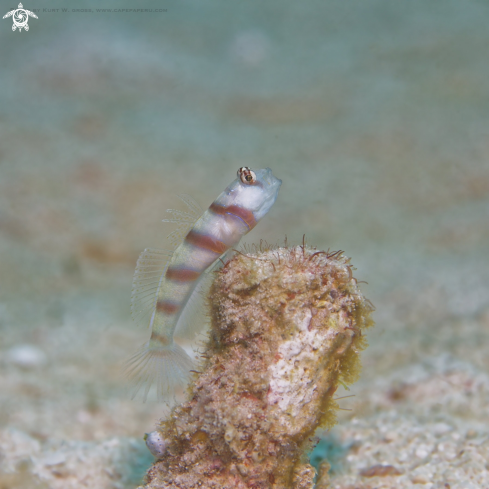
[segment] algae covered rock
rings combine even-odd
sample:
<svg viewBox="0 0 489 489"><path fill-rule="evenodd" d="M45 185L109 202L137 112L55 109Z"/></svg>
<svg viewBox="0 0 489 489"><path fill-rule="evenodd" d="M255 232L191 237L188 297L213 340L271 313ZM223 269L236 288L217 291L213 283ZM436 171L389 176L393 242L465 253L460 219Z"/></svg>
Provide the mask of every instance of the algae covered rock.
<svg viewBox="0 0 489 489"><path fill-rule="evenodd" d="M342 253L328 253L302 246L293 247L257 249L247 253L238 253L217 274L209 294L211 328L200 366L189 389L187 401L173 409L170 415L158 428L158 433L165 442L165 452L147 473L145 488L185 489L198 487L219 489L236 488L312 489L315 472L305 455L314 443L313 436L317 427L331 427L336 421L335 412L338 407L333 397L339 383L348 384L357 380L360 369L359 353L366 345L363 331L373 324L371 317L372 305L363 297L352 274L350 262Z"/></svg>

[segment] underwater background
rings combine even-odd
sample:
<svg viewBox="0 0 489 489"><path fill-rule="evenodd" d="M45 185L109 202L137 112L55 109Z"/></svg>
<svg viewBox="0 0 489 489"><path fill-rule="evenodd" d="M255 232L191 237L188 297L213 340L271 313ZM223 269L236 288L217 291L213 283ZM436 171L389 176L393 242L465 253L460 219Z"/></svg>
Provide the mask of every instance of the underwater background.
<svg viewBox="0 0 489 489"><path fill-rule="evenodd" d="M303 243L322 249L341 250L351 257L364 293L376 307L376 326L369 334L361 380L345 393L338 425L322 438L311 459L316 465L325 455L332 465L332 487L445 487L469 489L488 486L489 431L489 3L479 0L402 0L212 1L208 0L106 1L32 0L23 7L37 12L28 32L12 32L12 17L0 23L0 488L135 488L153 460L141 439L168 410L160 403L130 401L120 365L147 336L130 319L131 281L137 257L145 247L167 248L171 225L162 223L168 208L183 208L175 194L188 193L205 209L235 176L238 167L270 168L283 183L276 205L242 243ZM378 464L390 465L398 471L380 477L367 471ZM154 9L150 12L96 12L97 8ZM2 0L3 15L17 6Z"/></svg>

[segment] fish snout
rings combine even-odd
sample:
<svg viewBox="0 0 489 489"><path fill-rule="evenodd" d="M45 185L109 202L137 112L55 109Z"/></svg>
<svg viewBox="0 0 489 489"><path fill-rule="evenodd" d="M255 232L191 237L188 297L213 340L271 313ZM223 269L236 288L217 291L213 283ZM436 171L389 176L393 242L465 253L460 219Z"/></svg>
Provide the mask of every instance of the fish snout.
<svg viewBox="0 0 489 489"><path fill-rule="evenodd" d="M272 187L276 187L279 188L283 181L277 178L272 174L272 170L270 168L266 168L266 172L264 176L264 179L268 186Z"/></svg>

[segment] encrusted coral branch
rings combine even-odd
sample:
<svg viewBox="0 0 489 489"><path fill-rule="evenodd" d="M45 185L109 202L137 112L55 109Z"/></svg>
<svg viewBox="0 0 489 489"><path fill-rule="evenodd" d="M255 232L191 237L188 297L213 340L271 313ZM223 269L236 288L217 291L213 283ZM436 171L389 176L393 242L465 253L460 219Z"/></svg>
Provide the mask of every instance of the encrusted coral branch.
<svg viewBox="0 0 489 489"><path fill-rule="evenodd" d="M239 253L219 271L210 291L211 330L201 365L190 388L187 402L175 408L148 441L160 459L147 472L145 489L188 489L192 488L225 489L312 489L315 472L304 454L313 444L312 436L318 427L330 427L335 425L337 405L333 398L339 383L349 384L357 380L360 369L359 353L366 345L363 331L374 323L370 316L373 306L362 295L353 276L350 261L341 253L320 252L305 246L258 250L253 253Z"/></svg>

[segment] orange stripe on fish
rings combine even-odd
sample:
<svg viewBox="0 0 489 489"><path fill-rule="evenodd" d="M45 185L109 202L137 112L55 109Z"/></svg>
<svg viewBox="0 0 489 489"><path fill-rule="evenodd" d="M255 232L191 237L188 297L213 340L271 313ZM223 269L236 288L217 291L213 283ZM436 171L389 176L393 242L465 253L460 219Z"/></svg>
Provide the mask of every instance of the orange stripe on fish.
<svg viewBox="0 0 489 489"><path fill-rule="evenodd" d="M161 300L156 302L156 311L166 314L173 314L177 312L180 308L180 305L172 302L164 300Z"/></svg>
<svg viewBox="0 0 489 489"><path fill-rule="evenodd" d="M165 274L165 278L171 280L178 282L184 282L195 281L200 277L201 273L194 270L175 267L176 268L168 268Z"/></svg>
<svg viewBox="0 0 489 489"><path fill-rule="evenodd" d="M195 246L199 248L214 252L219 255L223 254L229 248L223 242L211 236L207 235L201 234L193 230L191 230L187 235L185 239L186 242Z"/></svg>
<svg viewBox="0 0 489 489"><path fill-rule="evenodd" d="M158 332L153 331L150 338L152 341L156 341L161 344L164 345L170 344L172 340L165 336L157 333Z"/></svg>
<svg viewBox="0 0 489 489"><path fill-rule="evenodd" d="M252 211L243 208L236 205L222 206L213 202L209 208L209 210L219 215L224 215L229 214L239 218L251 229L256 225L256 221Z"/></svg>

